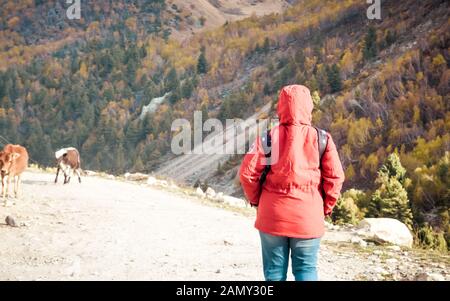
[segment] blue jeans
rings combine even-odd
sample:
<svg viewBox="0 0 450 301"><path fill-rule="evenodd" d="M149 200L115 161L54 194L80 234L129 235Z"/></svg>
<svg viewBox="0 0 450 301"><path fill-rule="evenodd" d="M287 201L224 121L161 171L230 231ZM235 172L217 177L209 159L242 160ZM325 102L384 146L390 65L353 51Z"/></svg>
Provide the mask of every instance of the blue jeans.
<svg viewBox="0 0 450 301"><path fill-rule="evenodd" d="M291 251L292 267L292 272L296 281L318 281L317 268L317 256L320 245L320 238L308 239L301 239L278 236L274 236L260 231L262 249L263 265L264 274L266 281L285 281L287 277L287 273L289 261L289 254Z"/></svg>

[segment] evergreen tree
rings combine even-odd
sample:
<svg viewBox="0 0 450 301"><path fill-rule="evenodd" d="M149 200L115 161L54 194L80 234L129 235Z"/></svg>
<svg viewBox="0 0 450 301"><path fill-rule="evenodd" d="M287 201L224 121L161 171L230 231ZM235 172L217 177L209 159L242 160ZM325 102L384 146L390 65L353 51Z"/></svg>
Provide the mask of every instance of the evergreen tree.
<svg viewBox="0 0 450 301"><path fill-rule="evenodd" d="M331 88L331 92L334 93L339 92L342 88L342 84L339 66L337 64L333 64L331 68L327 68L327 76L328 84Z"/></svg>
<svg viewBox="0 0 450 301"><path fill-rule="evenodd" d="M111 55L108 51L107 53L103 54L100 56L98 64L99 72L100 77L104 78L112 71L114 63ZM134 64L134 60L133 63L130 59L130 64ZM132 72L134 72L134 70L129 71Z"/></svg>
<svg viewBox="0 0 450 301"><path fill-rule="evenodd" d="M401 164L397 154L391 154L385 164L380 168L376 182L380 186L372 195L368 210L368 216L377 217L386 217L398 219L409 227L412 228L413 217L407 192L402 183L405 179L405 170Z"/></svg>
<svg viewBox="0 0 450 301"><path fill-rule="evenodd" d="M120 144L119 144L115 151L114 162L114 172L119 174L120 173L124 172L125 168L126 159L125 158L125 152L123 146Z"/></svg>
<svg viewBox="0 0 450 301"><path fill-rule="evenodd" d="M404 223L411 228L413 218L406 190L399 181L394 178L383 177L379 182L381 182L381 186L376 190L372 196L369 208L368 216L379 217L388 217L397 219Z"/></svg>
<svg viewBox="0 0 450 301"><path fill-rule="evenodd" d="M262 51L262 47L258 44L260 43L257 43L254 50L254 53L259 53Z"/></svg>
<svg viewBox="0 0 450 301"><path fill-rule="evenodd" d="M171 95L169 97L169 102L173 105L181 99L181 94L180 89L175 89L177 90L172 91Z"/></svg>
<svg viewBox="0 0 450 301"><path fill-rule="evenodd" d="M271 87L267 81L264 85L263 90L264 95L270 95L271 91Z"/></svg>
<svg viewBox="0 0 450 301"><path fill-rule="evenodd" d="M319 92L321 90L323 94L327 94L331 92L331 90L329 82L329 77L332 76L331 73L331 69L328 65L324 68L317 68L317 66L314 67L314 72L315 78L317 82Z"/></svg>
<svg viewBox="0 0 450 301"><path fill-rule="evenodd" d="M401 164L399 156L395 153L394 153L390 155L389 155L384 165L380 168L379 172L383 175L385 175L389 178L394 178L398 180L402 185L405 183L406 175L406 170Z"/></svg>
<svg viewBox="0 0 450 301"><path fill-rule="evenodd" d="M306 58L304 54L303 49L300 48L295 55L295 60L299 67L299 68L303 70L305 68L305 64Z"/></svg>
<svg viewBox="0 0 450 301"><path fill-rule="evenodd" d="M127 144L130 148L134 148L140 139L142 131L139 125L141 125L137 122L131 122L128 127L126 131L126 140Z"/></svg>
<svg viewBox="0 0 450 301"><path fill-rule="evenodd" d="M179 86L179 82L177 73L175 68L172 68L169 72L165 79L164 84L166 92L173 92L177 90Z"/></svg>
<svg viewBox="0 0 450 301"><path fill-rule="evenodd" d="M136 172L140 172L144 171L144 169L145 167L140 155L139 154L136 158L136 160L133 167L133 171Z"/></svg>
<svg viewBox="0 0 450 301"><path fill-rule="evenodd" d="M270 50L270 41L268 37L266 37L264 41L264 43L262 49L265 54L267 54Z"/></svg>
<svg viewBox="0 0 450 301"><path fill-rule="evenodd" d="M186 79L183 83L181 90L181 94L182 98L186 98L187 99L191 97L193 92L194 87L193 86L192 81L188 79Z"/></svg>
<svg viewBox="0 0 450 301"><path fill-rule="evenodd" d="M377 38L376 31L374 27L370 27L367 34L366 35L364 41L363 57L365 61L375 58L377 55Z"/></svg>
<svg viewBox="0 0 450 301"><path fill-rule="evenodd" d="M206 74L208 71L208 63L205 56L205 52L204 48L202 48L201 53L198 59L197 68L197 72L200 74Z"/></svg>
<svg viewBox="0 0 450 301"><path fill-rule="evenodd" d="M395 42L396 38L395 30L394 32L390 30L387 30L386 36L385 38L385 42L386 46L389 46Z"/></svg>

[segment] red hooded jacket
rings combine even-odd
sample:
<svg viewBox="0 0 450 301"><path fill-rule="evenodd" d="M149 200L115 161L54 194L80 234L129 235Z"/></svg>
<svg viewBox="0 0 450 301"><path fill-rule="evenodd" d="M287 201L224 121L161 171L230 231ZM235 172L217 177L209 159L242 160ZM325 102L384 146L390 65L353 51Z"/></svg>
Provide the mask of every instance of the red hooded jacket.
<svg viewBox="0 0 450 301"><path fill-rule="evenodd" d="M257 215L255 226L258 230L273 235L297 238L318 238L324 234L324 215L330 215L339 196L344 180L344 174L335 144L329 134L327 147L323 155L321 168L319 168L318 134L315 128L311 126L313 104L309 89L300 85L291 85L283 88L280 93L278 104L278 115L281 123L271 130L272 148L272 158L278 158L277 162L272 164L262 188L259 181L265 166L265 156L260 136L256 141L251 152L247 153L240 168L240 181L248 201L253 205L258 206ZM325 194L324 199L321 194L322 188Z"/></svg>

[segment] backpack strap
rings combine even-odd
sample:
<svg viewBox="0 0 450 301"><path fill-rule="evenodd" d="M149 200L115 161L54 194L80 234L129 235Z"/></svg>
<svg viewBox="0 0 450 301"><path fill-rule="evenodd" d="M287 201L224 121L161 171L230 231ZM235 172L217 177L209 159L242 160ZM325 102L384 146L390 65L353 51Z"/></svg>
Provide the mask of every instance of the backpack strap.
<svg viewBox="0 0 450 301"><path fill-rule="evenodd" d="M316 129L318 135L318 139L319 159L319 168L321 171L322 167L322 158L325 151L327 147L328 141L328 136L326 131L322 129L315 127L314 128ZM325 192L323 188L323 183L321 179L321 187L320 192L322 196L323 199L327 198Z"/></svg>
<svg viewBox="0 0 450 301"><path fill-rule="evenodd" d="M325 151L327 147L328 142L328 138L327 133L326 131L317 127L314 127L316 130L318 134L318 144L319 154L320 166L321 164L322 158Z"/></svg>
<svg viewBox="0 0 450 301"><path fill-rule="evenodd" d="M266 164L264 169L260 177L260 181L259 181L261 185L265 182L266 178L267 175L270 170L270 162L269 162L271 158L271 139L270 130L269 130L261 137L262 143L262 147L263 147L266 160Z"/></svg>

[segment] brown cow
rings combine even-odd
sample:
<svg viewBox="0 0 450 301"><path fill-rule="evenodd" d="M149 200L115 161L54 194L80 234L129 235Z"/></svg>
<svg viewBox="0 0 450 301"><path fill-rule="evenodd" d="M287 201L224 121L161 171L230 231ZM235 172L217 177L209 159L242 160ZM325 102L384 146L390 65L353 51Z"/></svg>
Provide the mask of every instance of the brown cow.
<svg viewBox="0 0 450 301"><path fill-rule="evenodd" d="M25 147L18 145L7 144L4 148L0 153L0 168L2 184L2 197L5 199L9 194L11 179L12 177L14 180L14 194L17 199L19 194L19 190L21 182L21 175L28 166L28 160L29 158L28 153Z"/></svg>
<svg viewBox="0 0 450 301"><path fill-rule="evenodd" d="M69 183L73 172L76 172L80 183L81 183L81 177L80 172L81 168L80 157L79 153L77 149L72 147L67 148L63 148L58 151L54 153L57 160L57 171L55 181L57 184L59 171L62 170L64 174L64 184Z"/></svg>

